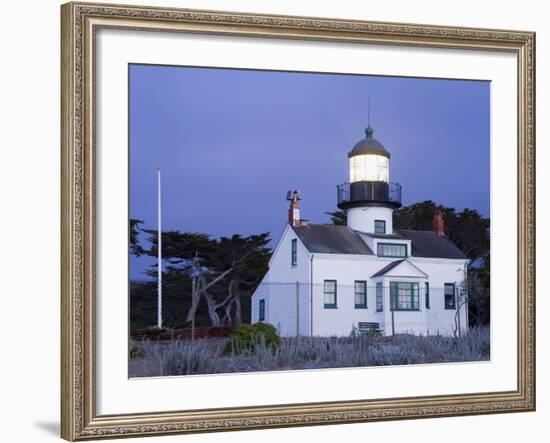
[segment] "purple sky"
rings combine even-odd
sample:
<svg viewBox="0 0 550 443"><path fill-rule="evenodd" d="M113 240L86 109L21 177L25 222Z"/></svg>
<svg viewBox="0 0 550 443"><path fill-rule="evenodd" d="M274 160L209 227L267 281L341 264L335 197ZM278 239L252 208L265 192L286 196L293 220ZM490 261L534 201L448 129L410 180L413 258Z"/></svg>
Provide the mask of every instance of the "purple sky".
<svg viewBox="0 0 550 443"><path fill-rule="evenodd" d="M313 223L330 222L325 212L336 209L336 185L348 180L347 152L363 137L367 121L367 102L371 98L371 123L375 136L391 152L390 181L403 185L402 197L404 205L428 199L461 210L467 206L489 217L490 82L480 81L443 80L357 75L302 73L137 65L130 65L130 217L144 220L146 228L156 229L156 166L161 166L163 186L163 229L209 233L214 237L270 231L275 242L285 226L288 204L285 200L287 190L300 189L302 217ZM143 271L155 260L131 258L131 278L144 278Z"/></svg>

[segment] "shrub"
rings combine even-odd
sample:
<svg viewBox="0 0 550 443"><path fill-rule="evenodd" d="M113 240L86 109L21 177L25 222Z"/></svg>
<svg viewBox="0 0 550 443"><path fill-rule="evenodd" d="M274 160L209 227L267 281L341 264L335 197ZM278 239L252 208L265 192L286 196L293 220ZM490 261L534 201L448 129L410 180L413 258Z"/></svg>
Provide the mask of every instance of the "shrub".
<svg viewBox="0 0 550 443"><path fill-rule="evenodd" d="M159 361L161 369L161 375L165 376L170 375L181 375L204 374L216 373L216 359L212 357L212 352L208 349L207 345L200 342L192 343L185 343L174 341L164 348L161 354Z"/></svg>
<svg viewBox="0 0 550 443"><path fill-rule="evenodd" d="M135 343L135 341L130 339L129 342L129 355L131 359L136 358L140 358L144 357L144 351L143 347L140 346Z"/></svg>
<svg viewBox="0 0 550 443"><path fill-rule="evenodd" d="M364 336L371 337L381 337L382 335L381 331L379 330L373 330L361 331L358 327L354 326L353 326L349 336L351 338L366 337Z"/></svg>
<svg viewBox="0 0 550 443"><path fill-rule="evenodd" d="M274 352L280 347L280 338L274 326L268 323L260 323L252 324L242 324L238 326L228 342L225 349L226 353L239 354L255 354L257 346L265 347Z"/></svg>
<svg viewBox="0 0 550 443"><path fill-rule="evenodd" d="M375 366L398 365L413 364L424 363L424 356L421 351L412 348L394 344L389 344L374 348L373 348L369 356L370 364Z"/></svg>
<svg viewBox="0 0 550 443"><path fill-rule="evenodd" d="M221 373L234 372L224 359L218 357L220 353L219 347L214 346L203 340L198 340L194 343L175 340L159 341L151 341L145 340L140 345L143 351L143 358L129 359L129 377L167 376L178 375L187 375Z"/></svg>

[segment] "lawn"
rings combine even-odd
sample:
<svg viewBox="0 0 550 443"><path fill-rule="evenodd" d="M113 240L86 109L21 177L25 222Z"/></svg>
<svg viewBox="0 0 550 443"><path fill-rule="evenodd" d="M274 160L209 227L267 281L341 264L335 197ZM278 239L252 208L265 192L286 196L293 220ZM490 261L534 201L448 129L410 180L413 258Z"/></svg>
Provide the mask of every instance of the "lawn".
<svg viewBox="0 0 550 443"><path fill-rule="evenodd" d="M238 354L232 351L227 339L178 340L158 341L146 340L132 343L129 364L129 377L138 377L184 375L286 370L398 365L452 362L481 361L490 360L490 333L488 327L473 328L465 335L460 338L436 336L418 336L402 334L391 337L371 336L365 335L353 337L307 337L283 338L278 349L274 350L260 342L254 348L253 352Z"/></svg>

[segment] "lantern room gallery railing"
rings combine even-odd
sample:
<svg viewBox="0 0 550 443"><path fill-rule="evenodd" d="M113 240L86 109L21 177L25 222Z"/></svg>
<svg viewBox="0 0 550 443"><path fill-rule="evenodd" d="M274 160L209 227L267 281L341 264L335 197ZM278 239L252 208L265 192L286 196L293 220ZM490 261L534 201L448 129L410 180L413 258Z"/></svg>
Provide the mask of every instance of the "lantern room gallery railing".
<svg viewBox="0 0 550 443"><path fill-rule="evenodd" d="M397 183L389 183L381 181L360 181L362 182L346 183L337 186L337 199L338 207L344 209L355 206L359 206L366 203L374 203L387 204L396 207L401 207L401 191L402 187Z"/></svg>

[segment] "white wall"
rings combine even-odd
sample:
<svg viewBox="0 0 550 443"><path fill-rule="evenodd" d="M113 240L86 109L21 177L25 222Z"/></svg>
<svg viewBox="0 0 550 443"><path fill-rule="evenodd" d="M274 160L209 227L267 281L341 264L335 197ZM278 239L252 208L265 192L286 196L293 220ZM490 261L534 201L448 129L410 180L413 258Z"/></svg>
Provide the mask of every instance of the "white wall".
<svg viewBox="0 0 550 443"><path fill-rule="evenodd" d="M271 260L269 264L269 269L267 277L271 283L276 282L301 282L305 283L309 281L310 276L309 271L309 252L291 227L287 225L275 249ZM293 239L297 239L297 265L292 267L291 260L291 243Z"/></svg>
<svg viewBox="0 0 550 443"><path fill-rule="evenodd" d="M4 233L2 263L2 318L3 356L0 374L2 439L11 442L58 442L59 400L59 73L59 2L54 0L30 0L25 2L6 2L1 9L5 21L0 28L4 69L0 70L1 89L0 116L3 123L0 133L0 185L3 211L0 220L0 232ZM545 297L544 278L539 277L537 308L537 348L538 396L536 413L509 414L295 428L139 439L131 441L150 442L237 443L296 441L328 442L369 440L378 441L406 439L408 443L439 443L443 435L446 443L461 443L465 441L546 442L547 421L550 414L550 381L543 375L550 372L550 354L544 351L549 347L550 323L545 319L550 308L550 297ZM546 2L531 0L521 2L464 0L459 3L432 0L372 2L345 1L265 0L259 3L242 0L132 0L131 3L185 7L251 11L269 13L339 17L355 19L517 29L537 30L537 110L539 123L550 119L550 68L550 32ZM538 274L543 277L548 265L543 254L550 246L550 231L544 228L550 221L550 200L542 192L550 187L550 174L539 173L537 178L538 194L537 214L539 227L537 244L541 261ZM538 152L537 161L539 172L550 167L550 133L548 125L538 124L537 131ZM20 245L30 246L38 229L40 237L40 256L29 271L29 249Z"/></svg>
<svg viewBox="0 0 550 443"><path fill-rule="evenodd" d="M269 269L258 288L253 295L251 306L253 323L259 321L259 299L265 299L265 322L274 325L282 336L296 336L297 332L301 335L310 335L310 295L308 286L310 275L310 254L291 227L287 225L276 247L269 265ZM297 266L291 266L291 243L293 239L297 239Z"/></svg>
<svg viewBox="0 0 550 443"><path fill-rule="evenodd" d="M393 233L393 223L392 219L393 209L385 207L370 206L368 207L360 207L352 208L347 211L348 221L348 225L351 229L369 233L374 233L374 220L384 220L386 223L386 233L389 234Z"/></svg>
<svg viewBox="0 0 550 443"><path fill-rule="evenodd" d="M371 276L396 259L384 259L373 256L348 256L328 254L314 254L313 267L313 335L329 336L333 335L346 336L360 322L378 322L386 335L391 333L390 295L388 289L391 281L419 282L419 311L407 312L397 310L394 314L394 323L396 332L408 332L425 335L438 333L452 336L456 310L445 310L443 303L443 289L445 283L456 283L457 289L463 278L464 260L441 261L409 257L409 261L414 264L429 277L424 279L418 271L403 274L398 268L383 278L372 279ZM323 292L323 280L337 280L337 309L328 309L324 307ZM367 309L356 309L354 303L354 280L367 280ZM376 285L379 281L383 282L384 292L384 305L383 312L376 312ZM425 309L424 296L424 284L427 280L430 284L430 310ZM461 314L462 324L465 325L466 308L462 305Z"/></svg>
<svg viewBox="0 0 550 443"><path fill-rule="evenodd" d="M326 336L337 335L346 337L359 322L383 322L382 314L375 312L376 303L375 294L375 286L371 276L392 260L380 260L372 256L347 256L328 254L315 254L313 262L313 280L314 284L313 307L313 335ZM324 309L324 293L323 280L337 280L337 309ZM354 302L354 280L362 280L367 281L367 309L356 309Z"/></svg>
<svg viewBox="0 0 550 443"><path fill-rule="evenodd" d="M467 261L461 260L454 260L450 263L446 263L441 260L414 257L410 257L410 262L416 265L429 275L430 289L430 309L427 315L427 321L431 328L435 327L442 335L452 335L453 331L456 310L448 310L444 308L444 283L456 283L456 302L458 307L458 292L460 289L460 284L464 278L464 267ZM460 312L461 325L466 325L467 311L466 306L462 305Z"/></svg>

